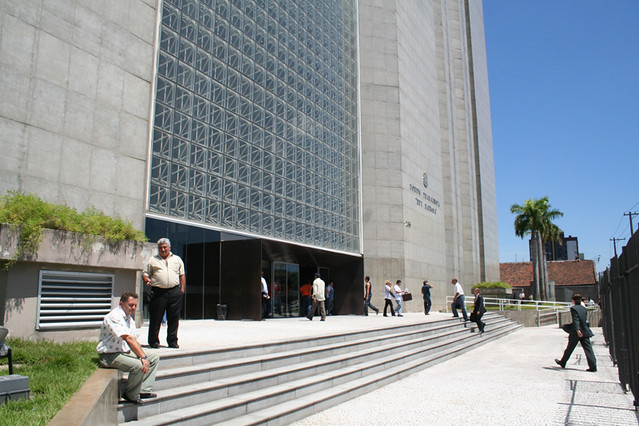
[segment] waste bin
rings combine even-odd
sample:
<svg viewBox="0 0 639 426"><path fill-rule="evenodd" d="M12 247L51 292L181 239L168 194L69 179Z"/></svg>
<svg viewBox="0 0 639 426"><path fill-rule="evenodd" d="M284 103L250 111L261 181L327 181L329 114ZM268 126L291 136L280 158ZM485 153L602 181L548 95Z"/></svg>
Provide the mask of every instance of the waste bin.
<svg viewBox="0 0 639 426"><path fill-rule="evenodd" d="M225 304L217 304L217 319L220 320L225 320L226 318L228 306Z"/></svg>

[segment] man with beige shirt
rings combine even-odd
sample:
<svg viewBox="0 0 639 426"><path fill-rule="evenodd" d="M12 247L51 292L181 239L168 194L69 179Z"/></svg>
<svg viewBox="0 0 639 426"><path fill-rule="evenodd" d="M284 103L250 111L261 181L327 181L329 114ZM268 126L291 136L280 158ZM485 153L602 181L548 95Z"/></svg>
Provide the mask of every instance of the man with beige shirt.
<svg viewBox="0 0 639 426"><path fill-rule="evenodd" d="M158 242L158 255L150 258L142 275L144 282L152 288L149 306L149 318L148 341L149 346L153 348L159 348L159 341L158 334L165 310L167 315L167 345L172 348L179 348L177 334L186 283L184 264L180 257L171 253L171 242L166 238L161 238Z"/></svg>

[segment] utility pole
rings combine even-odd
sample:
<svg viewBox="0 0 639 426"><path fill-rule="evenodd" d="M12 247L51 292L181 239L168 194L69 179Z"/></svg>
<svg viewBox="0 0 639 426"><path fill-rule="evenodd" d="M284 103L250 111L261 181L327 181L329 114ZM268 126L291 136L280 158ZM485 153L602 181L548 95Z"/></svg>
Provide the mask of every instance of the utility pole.
<svg viewBox="0 0 639 426"><path fill-rule="evenodd" d="M613 241L614 249L615 258L617 258L617 254L616 243L618 241L623 241L626 239L624 238L614 238L614 237L609 240L612 241Z"/></svg>
<svg viewBox="0 0 639 426"><path fill-rule="evenodd" d="M630 226L630 236L632 237L633 233L634 234L632 218L634 216L639 215L639 213L637 212L627 212L629 213L624 213L624 216L629 216Z"/></svg>

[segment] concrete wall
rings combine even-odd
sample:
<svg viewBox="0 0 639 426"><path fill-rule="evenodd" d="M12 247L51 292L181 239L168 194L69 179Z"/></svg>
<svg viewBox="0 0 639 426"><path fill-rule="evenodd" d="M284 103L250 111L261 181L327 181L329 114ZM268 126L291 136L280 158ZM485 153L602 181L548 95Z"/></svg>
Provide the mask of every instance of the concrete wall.
<svg viewBox="0 0 639 426"><path fill-rule="evenodd" d="M427 278L433 286L433 309L443 308L446 295L452 293L451 278L456 276L469 293L471 285L484 280L498 280L498 256L493 158L488 91L481 2L474 2L470 10L465 0L441 0L426 2L416 0L379 2L371 0L361 0L359 4L360 28L361 114L363 229L365 274L370 275L374 284L374 303L383 305L383 281L402 279L405 286L418 296L422 281ZM410 310L422 310L421 303L410 303Z"/></svg>
<svg viewBox="0 0 639 426"><path fill-rule="evenodd" d="M97 338L98 329L64 331L36 331L37 312L39 289L39 274L41 270L56 270L107 273L115 275L112 306L117 306L120 294L128 290L136 290L140 293L141 285L140 272L149 257L156 253L156 245L149 243L125 242L110 244L100 237L93 239L91 243L84 241L80 235L58 231L46 230L37 255L32 259L20 261L0 274L0 288L4 289L0 296L0 323L9 329L11 336L26 338L44 338L58 341L81 340ZM17 234L5 225L0 227L0 260L10 259L14 254L17 241Z"/></svg>
<svg viewBox="0 0 639 426"><path fill-rule="evenodd" d="M126 217L138 228L143 228L147 166L156 19L156 0L118 0L109 2L85 0L50 0L39 2L19 0L0 1L0 152L0 195L11 189L36 194L50 202L63 204L82 210L92 205L110 215Z"/></svg>

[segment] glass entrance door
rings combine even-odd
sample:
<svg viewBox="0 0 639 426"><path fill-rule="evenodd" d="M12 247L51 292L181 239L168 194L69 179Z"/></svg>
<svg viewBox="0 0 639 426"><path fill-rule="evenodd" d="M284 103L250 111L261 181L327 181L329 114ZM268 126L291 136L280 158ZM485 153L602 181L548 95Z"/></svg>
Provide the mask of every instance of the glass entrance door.
<svg viewBox="0 0 639 426"><path fill-rule="evenodd" d="M272 298L271 298L273 317L295 317L299 316L299 307L300 303L299 290L300 278L299 265L280 262L273 262Z"/></svg>

